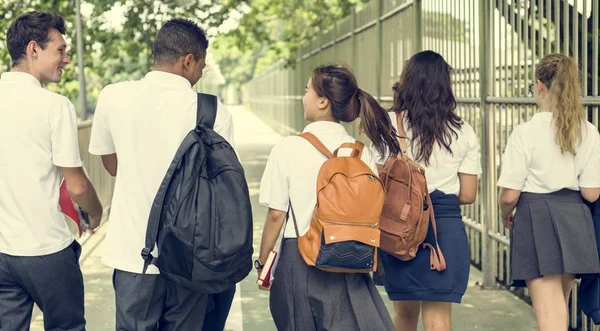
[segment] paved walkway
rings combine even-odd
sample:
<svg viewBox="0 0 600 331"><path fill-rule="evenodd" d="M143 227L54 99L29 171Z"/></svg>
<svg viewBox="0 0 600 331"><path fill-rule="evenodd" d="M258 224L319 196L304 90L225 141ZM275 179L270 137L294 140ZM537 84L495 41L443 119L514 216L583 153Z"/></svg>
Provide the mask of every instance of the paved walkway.
<svg viewBox="0 0 600 331"><path fill-rule="evenodd" d="M453 307L453 329L462 331L477 330L496 330L529 331L536 330L534 316L530 307L508 292L495 290L480 290L477 285L481 280L481 274L473 267L469 287L462 304ZM255 229L254 238L256 255L260 241L260 236L266 213L266 208L258 204L259 185L266 160L273 145L283 137L273 131L258 118L242 107L229 107L233 115L235 128L236 146L245 168L253 206ZM114 330L114 295L111 280L112 270L101 263L102 243L105 233L106 227L102 227L84 243L81 260L86 288L86 314L89 331ZM255 284L256 273L252 272L249 277L239 284L233 306L225 330L236 331L276 331L268 309L268 292L259 290ZM37 312L32 323L32 330L43 330L42 316ZM382 288L382 296L388 301Z"/></svg>

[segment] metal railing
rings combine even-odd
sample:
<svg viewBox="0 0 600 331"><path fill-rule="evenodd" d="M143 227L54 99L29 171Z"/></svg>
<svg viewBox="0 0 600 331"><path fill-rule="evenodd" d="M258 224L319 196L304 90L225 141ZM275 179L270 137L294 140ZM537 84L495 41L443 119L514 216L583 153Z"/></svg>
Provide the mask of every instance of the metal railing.
<svg viewBox="0 0 600 331"><path fill-rule="evenodd" d="M352 67L361 88L375 96L385 106L389 107L392 100L392 86L399 78L404 62L418 50L431 49L443 55L453 68L453 86L458 102L457 112L466 121L471 124L481 139L483 174L479 184L479 195L475 203L462 209L470 241L472 263L483 270L485 287L494 287L497 283L508 287L509 271L509 233L502 226L497 205L497 181L502 165L502 153L508 137L515 126L530 119L537 110L534 100L528 93L528 85L532 82L536 63L546 54L557 52L571 56L581 65L583 101L589 120L598 127L600 99L599 88L600 79L599 62L600 0L373 0L361 10L354 13L299 49L295 68L282 68L281 63L277 63L245 86L245 99L253 111L280 132L286 134L300 132L305 125L301 95L311 69L321 64L343 62ZM577 309L577 284L572 295L571 328L584 330L599 330ZM362 140L355 124L346 125L350 133Z"/></svg>

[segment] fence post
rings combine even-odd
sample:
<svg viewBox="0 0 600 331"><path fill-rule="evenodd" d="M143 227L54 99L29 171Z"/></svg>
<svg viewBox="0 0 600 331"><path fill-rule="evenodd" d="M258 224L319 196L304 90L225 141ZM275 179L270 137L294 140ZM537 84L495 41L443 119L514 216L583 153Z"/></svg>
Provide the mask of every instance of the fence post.
<svg viewBox="0 0 600 331"><path fill-rule="evenodd" d="M77 46L78 66L79 88L79 93L80 115L81 120L86 120L88 116L87 103L86 86L84 68L85 68L84 59L84 50L83 31L81 13L80 6L81 0L76 0L76 42Z"/></svg>
<svg viewBox="0 0 600 331"><path fill-rule="evenodd" d="M490 37L493 37L491 33L489 0L479 0L479 33L480 61L479 75L480 93L480 118L483 132L482 139L482 147L483 151L482 156L483 174L482 197L484 202L481 222L482 228L482 261L483 283L484 288L491 288L495 286L495 280L492 251L493 240L490 238L489 233L494 215L494 197L496 190L492 185L493 181L491 177L495 174L493 167L495 167L493 151L494 117L490 110L487 100L490 88L490 68L491 50L489 46Z"/></svg>
<svg viewBox="0 0 600 331"><path fill-rule="evenodd" d="M382 90L381 86L382 74L382 60L383 52L382 45L383 47L382 34L382 22L381 18L383 14L383 0L375 0L376 6L375 12L377 16L376 19L376 48L378 53L376 57L376 90L377 100L381 103L381 94Z"/></svg>
<svg viewBox="0 0 600 331"><path fill-rule="evenodd" d="M414 0L413 7L413 17L414 21L413 38L413 54L422 51L422 38L423 34L422 29L422 0Z"/></svg>
<svg viewBox="0 0 600 331"><path fill-rule="evenodd" d="M351 61L351 66L353 70L356 70L357 58L357 46L356 35L355 31L357 27L356 16L356 9L354 8L353 7L351 16L352 16L351 37L352 50Z"/></svg>

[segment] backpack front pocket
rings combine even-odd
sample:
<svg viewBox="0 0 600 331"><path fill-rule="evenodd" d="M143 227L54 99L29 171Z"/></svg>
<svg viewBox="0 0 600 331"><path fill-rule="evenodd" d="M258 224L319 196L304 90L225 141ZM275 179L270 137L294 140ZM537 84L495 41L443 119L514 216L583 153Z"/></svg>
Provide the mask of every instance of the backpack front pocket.
<svg viewBox="0 0 600 331"><path fill-rule="evenodd" d="M354 226L335 224L324 221L319 252L317 257L316 266L320 268L353 270L355 272L368 272L372 271L376 261L376 250L379 245L379 241L380 233L378 228L371 226L368 222L364 225L358 224Z"/></svg>

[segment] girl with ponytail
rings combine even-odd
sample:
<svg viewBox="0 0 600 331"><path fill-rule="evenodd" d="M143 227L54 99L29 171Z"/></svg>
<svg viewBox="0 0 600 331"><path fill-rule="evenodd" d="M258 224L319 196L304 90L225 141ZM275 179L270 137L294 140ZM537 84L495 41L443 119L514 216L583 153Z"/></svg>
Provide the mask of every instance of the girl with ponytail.
<svg viewBox="0 0 600 331"><path fill-rule="evenodd" d="M530 292L539 330L568 330L568 301L575 275L599 273L600 267L592 217L583 200L595 202L600 196L600 137L596 128L586 120L581 102L579 71L576 62L562 54L552 54L543 58L536 67L535 81L530 87L540 111L528 122L518 126L512 132L505 149L501 175L497 185L501 187L499 198L501 218L505 226L511 230L510 270L513 286L527 286Z"/></svg>
<svg viewBox="0 0 600 331"><path fill-rule="evenodd" d="M270 307L272 316L278 330L340 330L393 331L392 320L369 274L331 273L306 264L299 252L297 238L308 231L317 200L316 186L319 170L327 158L308 141L300 136L291 136L285 138L272 149L261 181L259 202L269 208L265 221L258 260L254 263L259 272L275 245L279 234L283 231L282 244L278 254L279 259L270 288L262 288L270 291ZM359 89L356 79L348 68L335 65L317 67L311 74L305 89L303 100L305 119L310 123L302 131L313 134L331 153L345 143L354 143L355 139L348 134L341 122L350 123L360 118L360 130L371 140L378 151L388 151L395 155L400 150L395 131L385 111L371 95ZM366 147L359 158L376 174L377 168L373 153ZM339 150L340 156L348 156L346 152L343 148ZM289 222L285 222L288 209L290 213Z"/></svg>

